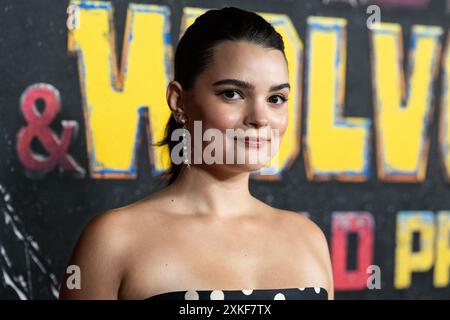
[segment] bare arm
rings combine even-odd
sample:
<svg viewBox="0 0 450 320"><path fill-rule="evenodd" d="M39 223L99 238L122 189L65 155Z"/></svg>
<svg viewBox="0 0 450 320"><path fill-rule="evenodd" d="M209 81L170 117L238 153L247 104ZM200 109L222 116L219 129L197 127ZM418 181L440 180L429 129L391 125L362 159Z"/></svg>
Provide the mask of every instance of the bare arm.
<svg viewBox="0 0 450 320"><path fill-rule="evenodd" d="M59 299L117 299L121 280L123 275L127 237L120 222L120 218L116 217L114 213L103 213L91 220L83 231L76 245L68 266L72 266L72 272L64 276L61 283ZM79 283L82 288L74 288L77 269L80 271L78 276L80 276Z"/></svg>

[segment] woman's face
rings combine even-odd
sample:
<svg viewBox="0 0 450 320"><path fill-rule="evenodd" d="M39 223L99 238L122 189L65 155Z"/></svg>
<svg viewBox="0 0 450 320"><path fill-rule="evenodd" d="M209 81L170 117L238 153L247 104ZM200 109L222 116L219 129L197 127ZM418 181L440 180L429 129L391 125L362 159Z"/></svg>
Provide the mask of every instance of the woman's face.
<svg viewBox="0 0 450 320"><path fill-rule="evenodd" d="M275 155L288 124L288 108L287 101L290 91L288 82L288 67L282 52L272 48L264 48L256 44L244 41L227 41L217 44L214 48L213 60L197 78L192 89L187 92L187 98L185 107L192 144L195 149L199 150L194 141L194 121L201 121L203 135L207 129L216 129L222 134L221 145L223 164L236 170L254 171L260 169ZM202 143L201 149L203 152L210 141ZM227 135L227 129L232 129L231 135ZM239 130L244 135L239 135ZM260 140L255 142L256 137ZM215 152L211 154L217 156Z"/></svg>

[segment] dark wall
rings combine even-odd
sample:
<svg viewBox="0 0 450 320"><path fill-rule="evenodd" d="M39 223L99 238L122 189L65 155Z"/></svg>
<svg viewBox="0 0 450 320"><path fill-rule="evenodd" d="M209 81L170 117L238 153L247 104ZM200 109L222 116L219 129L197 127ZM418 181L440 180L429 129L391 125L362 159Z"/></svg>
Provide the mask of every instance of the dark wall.
<svg viewBox="0 0 450 320"><path fill-rule="evenodd" d="M2 0L0 4L0 215L0 250L0 298L31 298L51 299L56 297L58 282L81 230L90 219L103 211L129 204L161 188L165 183L152 176L145 143L141 143L138 152L137 179L95 179L90 176L77 58L67 52L67 1L47 0L32 1ZM281 181L250 181L251 192L262 200L276 207L309 213L310 217L322 227L331 245L333 212L370 212L374 220L373 235L374 239L373 262L381 268L381 289L336 290L336 298L380 299L450 298L449 286L437 289L433 284L433 270L414 273L410 288L399 290L394 288L394 278L397 214L401 210L429 210L433 212L450 209L449 187L438 160L438 123L440 111L434 112L429 134L430 146L426 180L418 183L394 183L379 181L376 172L376 150L371 136L371 173L367 182L307 181L303 156L298 156L292 166L284 172ZM369 30L365 27L367 18L365 5L352 6L344 2L325 4L318 0L296 1L291 0L245 1L210 0L206 1L139 1L171 7L171 39L178 39L182 8L187 6L208 7L236 6L252 11L288 14L301 38L306 43L306 19L310 16L342 17L348 20L347 61L344 115L373 119L370 59ZM86 173L77 175L55 168L48 172L29 173L19 158L17 135L26 122L20 106L20 98L26 88L34 83L49 83L58 90L61 98L61 109L49 127L59 136L62 131L61 120L72 120L78 123L79 131L67 150ZM442 26L446 35L449 22L444 1L424 2L423 6L382 6L382 21L401 23L403 30L403 43L408 44L412 25L419 24ZM116 52L120 58L128 1L111 1L114 7L114 25L117 31ZM358 242L357 238L355 243L349 242L348 261L356 259ZM436 109L441 93L439 72L434 89ZM32 143L33 150L41 155L48 153L38 140ZM305 108L303 108L302 129L305 130ZM147 141L143 133L140 141ZM304 79L303 88L308 84Z"/></svg>

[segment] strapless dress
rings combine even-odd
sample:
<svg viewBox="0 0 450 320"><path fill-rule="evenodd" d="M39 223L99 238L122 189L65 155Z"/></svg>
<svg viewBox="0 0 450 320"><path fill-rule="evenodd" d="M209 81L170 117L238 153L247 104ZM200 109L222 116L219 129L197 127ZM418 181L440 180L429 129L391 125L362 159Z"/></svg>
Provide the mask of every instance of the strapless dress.
<svg viewBox="0 0 450 320"><path fill-rule="evenodd" d="M163 293L148 297L143 300L328 300L328 294L327 290L321 287L306 287L304 288L291 288L269 289L219 290L193 290L175 291Z"/></svg>

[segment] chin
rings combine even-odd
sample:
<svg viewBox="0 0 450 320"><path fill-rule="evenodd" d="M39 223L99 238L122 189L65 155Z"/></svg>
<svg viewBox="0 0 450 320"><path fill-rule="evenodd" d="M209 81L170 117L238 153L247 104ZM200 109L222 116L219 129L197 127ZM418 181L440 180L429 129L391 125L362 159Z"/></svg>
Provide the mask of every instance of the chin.
<svg viewBox="0 0 450 320"><path fill-rule="evenodd" d="M237 164L233 165L234 168L240 170L238 171L247 172L251 172L258 171L263 168L265 167L266 163L258 163L254 164Z"/></svg>

